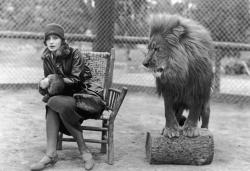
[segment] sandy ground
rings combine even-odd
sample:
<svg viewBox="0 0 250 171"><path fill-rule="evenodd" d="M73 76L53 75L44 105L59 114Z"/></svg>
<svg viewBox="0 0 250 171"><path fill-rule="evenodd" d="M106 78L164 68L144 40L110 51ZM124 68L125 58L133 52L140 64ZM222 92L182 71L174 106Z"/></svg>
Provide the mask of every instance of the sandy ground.
<svg viewBox="0 0 250 171"><path fill-rule="evenodd" d="M211 106L211 110L210 131L214 134L215 149L214 160L210 165L200 166L174 165L151 165L146 161L145 148L146 131L160 131L164 125L163 104L163 100L151 95L139 93L129 93L126 97L115 123L115 161L114 165L109 165L105 163L106 159L105 155L99 153L99 145L95 144L88 144L94 154L96 165L93 171L118 171L122 170L141 171L161 171L165 170L182 171L216 171L221 170L225 171L230 170L242 171L250 170L250 106L246 104L226 104L213 102ZM44 155L46 142L45 135L45 130L44 105L41 101L41 97L35 89L28 89L26 90L0 90L0 115L1 119L0 132L0 171L22 171L29 170L29 165L34 162L39 160ZM63 150L58 152L59 156L59 160L54 167L46 170L65 171L69 170L73 171L84 170L82 162L77 149L76 143L65 142L63 145ZM92 132L84 132L85 137L93 137L100 135ZM95 124L92 121L88 121L84 124Z"/></svg>

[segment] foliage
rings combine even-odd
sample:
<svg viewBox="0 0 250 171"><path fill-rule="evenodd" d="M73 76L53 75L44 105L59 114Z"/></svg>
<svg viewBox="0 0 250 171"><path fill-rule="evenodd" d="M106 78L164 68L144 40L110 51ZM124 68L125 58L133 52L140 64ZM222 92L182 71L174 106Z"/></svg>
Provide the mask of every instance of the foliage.
<svg viewBox="0 0 250 171"><path fill-rule="evenodd" d="M250 5L248 0L217 0L191 0L191 7L189 10L189 15L210 30L212 37L214 41L229 42L238 42L245 43L247 40L247 33L249 29L250 23L249 5ZM216 55L224 56L228 56L239 57L240 55L239 50L223 49Z"/></svg>
<svg viewBox="0 0 250 171"><path fill-rule="evenodd" d="M147 17L147 13L148 3L146 0L139 0L135 1L131 0L118 0L120 1L116 1L116 13L115 30L115 34L117 35L130 36L147 36L148 30L148 26L146 21Z"/></svg>
<svg viewBox="0 0 250 171"><path fill-rule="evenodd" d="M246 38L246 32L249 28L250 24L249 1L247 0L236 0L238 1L232 0L198 0L193 1L194 5L191 9L191 16L197 20L211 31L213 39L216 41L231 42L245 42Z"/></svg>
<svg viewBox="0 0 250 171"><path fill-rule="evenodd" d="M152 5L150 5L150 13L161 13L176 14L180 14L182 15L184 11L185 7L185 3L181 2L178 2L172 3L171 0L156 0L156 4Z"/></svg>
<svg viewBox="0 0 250 171"><path fill-rule="evenodd" d="M225 63L224 69L224 73L228 75L239 75L243 74L250 75L249 66L248 68L247 62L238 60L229 60L229 61L226 65Z"/></svg>
<svg viewBox="0 0 250 171"><path fill-rule="evenodd" d="M116 35L131 36L135 36L139 37L144 36L148 36L149 28L147 21L148 18L150 14L157 13L167 13L172 14L177 13L182 14L184 10L184 8L183 3L177 3L173 4L172 5L171 0L155 0L155 4L147 0L119 0L117 1L116 2L116 16L115 29Z"/></svg>
<svg viewBox="0 0 250 171"><path fill-rule="evenodd" d="M90 5L88 2L81 0L62 0L58 1L52 0L18 0L0 0L0 9L1 13L0 18L0 30L27 31L41 31L45 24L53 22L61 24L65 27L66 32L75 33L84 33L90 25L91 19L91 8L87 7Z"/></svg>
<svg viewBox="0 0 250 171"><path fill-rule="evenodd" d="M150 14L155 13L177 13L183 15L189 15L200 22L211 31L213 39L217 41L242 42L246 42L246 31L248 30L250 21L249 12L249 0L185 0L181 3L176 3L172 4L170 0L156 0L152 1L144 0L115 0L116 6L115 34L124 36L148 36L148 30L147 19ZM86 30L90 30L94 33L94 28L95 6L93 5L96 0L17 0L0 0L0 30L25 31L41 31L45 24L52 22L55 22L61 24L65 27L66 32L73 33L85 33Z"/></svg>

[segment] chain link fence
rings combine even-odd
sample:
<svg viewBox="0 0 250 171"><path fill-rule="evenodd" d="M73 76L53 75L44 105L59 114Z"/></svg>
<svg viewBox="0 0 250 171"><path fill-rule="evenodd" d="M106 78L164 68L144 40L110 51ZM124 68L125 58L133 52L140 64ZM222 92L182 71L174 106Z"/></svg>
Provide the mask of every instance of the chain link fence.
<svg viewBox="0 0 250 171"><path fill-rule="evenodd" d="M15 88L19 87L24 88L28 85L36 86L37 82L43 77L42 64L40 57L44 48L43 41L43 30L45 25L51 22L61 24L64 28L66 33L66 37L71 46L82 49L89 50L98 50L103 51L115 46L116 54L114 77L114 85L127 85L131 90L140 91L155 92L154 78L141 64L147 51L148 34L149 30L147 19L151 14L158 13L163 13L178 14L198 21L210 31L215 44L216 55L212 58L215 72L215 90L214 96L219 99L226 100L230 102L239 102L237 101L249 102L250 92L250 45L248 45L250 41L250 0L134 0L28 0L0 0L0 73L0 88Z"/></svg>

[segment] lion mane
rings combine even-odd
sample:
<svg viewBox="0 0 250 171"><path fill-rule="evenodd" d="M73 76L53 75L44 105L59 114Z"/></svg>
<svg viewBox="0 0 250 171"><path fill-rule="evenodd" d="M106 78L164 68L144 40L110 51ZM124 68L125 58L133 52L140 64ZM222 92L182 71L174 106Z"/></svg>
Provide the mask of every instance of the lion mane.
<svg viewBox="0 0 250 171"><path fill-rule="evenodd" d="M177 94L179 97L187 96L189 93L193 98L201 100L201 95L206 96L203 98L207 99L210 94L210 89L211 89L213 73L212 72L212 66L210 60L213 50L212 40L209 33L203 26L192 20L184 18L180 16L174 15L156 15L152 17L150 24L151 25L150 38L160 36L164 39L163 46L165 46L166 51L163 56L162 60L167 60L167 62L163 61L159 61L161 64L165 62L169 65L163 68L163 72L161 76L156 78L157 93L158 92L160 96L163 93L171 93L175 98Z"/></svg>

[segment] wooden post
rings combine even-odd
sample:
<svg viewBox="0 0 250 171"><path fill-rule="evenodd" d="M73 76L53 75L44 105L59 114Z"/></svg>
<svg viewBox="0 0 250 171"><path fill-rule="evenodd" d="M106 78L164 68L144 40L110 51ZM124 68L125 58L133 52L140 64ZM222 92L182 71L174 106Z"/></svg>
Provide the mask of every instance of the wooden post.
<svg viewBox="0 0 250 171"><path fill-rule="evenodd" d="M212 162L214 154L214 143L212 134L206 129L200 128L201 135L197 137L192 138L186 137L182 135L177 138L170 138L162 136L163 135L147 133L146 142L145 149L146 147L146 155L147 159L150 164L172 164L195 165L202 165L209 164Z"/></svg>
<svg viewBox="0 0 250 171"><path fill-rule="evenodd" d="M106 153L107 151L107 144L103 143L101 145L101 153ZM107 140L107 131L105 130L106 131L102 131L101 134L101 140ZM102 122L102 126L103 128L107 128L108 122L107 120L103 120Z"/></svg>
<svg viewBox="0 0 250 171"><path fill-rule="evenodd" d="M220 72L221 68L221 60L222 56L221 58L222 53L220 49L216 49L215 64L215 68L214 83L214 92L215 94L219 94L220 92L220 81L221 81L220 77L221 71Z"/></svg>
<svg viewBox="0 0 250 171"><path fill-rule="evenodd" d="M113 134L114 130L114 121L111 121L109 124L109 128L108 135L109 139L108 137L108 162L111 166L114 162L114 134L113 136L114 132Z"/></svg>
<svg viewBox="0 0 250 171"><path fill-rule="evenodd" d="M95 18L96 34L95 40L93 45L93 51L104 52L110 52L111 48L113 47L114 37L114 27L115 5L115 1L113 0L96 0L96 5Z"/></svg>

